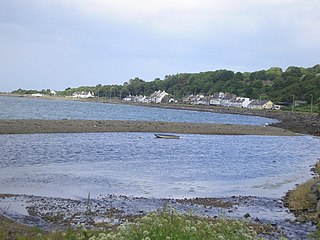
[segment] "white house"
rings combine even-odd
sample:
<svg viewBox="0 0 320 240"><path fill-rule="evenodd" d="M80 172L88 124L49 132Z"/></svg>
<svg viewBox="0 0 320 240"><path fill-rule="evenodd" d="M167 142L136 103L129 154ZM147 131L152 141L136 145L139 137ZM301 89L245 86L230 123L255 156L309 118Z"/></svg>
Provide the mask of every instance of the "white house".
<svg viewBox="0 0 320 240"><path fill-rule="evenodd" d="M128 96L127 96L124 98L122 99L125 101L132 101L133 99L134 98L130 95Z"/></svg>
<svg viewBox="0 0 320 240"><path fill-rule="evenodd" d="M248 105L253 101L248 98L241 97L237 97L236 100L241 100L242 102L241 106L240 107L244 108L248 108Z"/></svg>
<svg viewBox="0 0 320 240"><path fill-rule="evenodd" d="M259 100L255 100L251 102L248 106L248 108L253 109L273 109L273 102L268 100L264 100L260 101Z"/></svg>
<svg viewBox="0 0 320 240"><path fill-rule="evenodd" d="M164 97L169 96L167 95L169 94L164 91L158 90L160 91L155 91L149 98L149 102L154 103L161 103L164 98Z"/></svg>
<svg viewBox="0 0 320 240"><path fill-rule="evenodd" d="M88 98L92 98L94 97L94 93L89 92L91 91L87 92L81 91L83 92L74 92L73 95L74 98L81 98L85 99Z"/></svg>
<svg viewBox="0 0 320 240"><path fill-rule="evenodd" d="M231 100L229 103L229 107L231 107L242 108L242 107L244 100L240 99L233 99L235 100Z"/></svg>
<svg viewBox="0 0 320 240"><path fill-rule="evenodd" d="M39 97L43 96L43 94L37 93L33 94L30 95L34 97Z"/></svg>

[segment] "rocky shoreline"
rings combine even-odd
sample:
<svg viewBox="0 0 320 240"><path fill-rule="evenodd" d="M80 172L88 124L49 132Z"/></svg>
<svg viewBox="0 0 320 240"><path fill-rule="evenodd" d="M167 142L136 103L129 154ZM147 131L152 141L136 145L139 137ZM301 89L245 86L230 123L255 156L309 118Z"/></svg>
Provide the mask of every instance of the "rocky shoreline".
<svg viewBox="0 0 320 240"><path fill-rule="evenodd" d="M309 223L296 223L294 217L283 205L281 200L248 196L233 196L225 198L204 198L182 199L169 199L141 198L129 196L102 195L94 199L66 199L27 195L0 195L1 201L1 206L8 206L6 207L0 207L0 213L20 223L39 227L48 231L65 229L69 226L76 228L83 225L87 228L93 228L105 226L118 226L119 224L131 221L150 212L165 208L172 208L176 210L180 213L191 213L195 216L207 216L211 218L215 218L219 217L241 219L254 223L272 226L272 231L263 237L267 239L277 239L281 236L285 236L289 239L306 239L309 233L316 227ZM28 214L21 212L21 208L25 208Z"/></svg>
<svg viewBox="0 0 320 240"><path fill-rule="evenodd" d="M239 108L230 108L224 107L195 105L171 104L140 104L132 103L132 105L138 105L148 107L155 107L173 109L182 110L203 111L215 113L231 114L235 114L252 116L256 116L270 118L278 120L279 122L269 125L271 126L278 127L296 133L312 135L316 136L320 136L320 115L316 113L296 112L281 111L271 110L259 110Z"/></svg>
<svg viewBox="0 0 320 240"><path fill-rule="evenodd" d="M171 206L181 212L187 212L191 210L195 215L214 217L221 216L241 219L245 218L251 221L271 225L275 227L274 235L270 239L278 238L282 234L291 239L305 239L309 233L316 228L310 223L302 223L296 222L295 218L283 204L283 199L273 199L239 196L227 198L167 199L152 199L110 195L102 196L96 199L68 199L8 194L10 195L0 195L0 214L11 218L20 223L36 226L46 229L63 228L70 225L75 227L82 223L87 224L88 227L93 227L97 224L105 222L113 225L132 220L136 216L140 216L167 205ZM0 134L61 133L86 132L164 132L169 133L192 134L272 135L279 136L292 136L296 133L320 136L320 122L318 114L274 111L255 111L244 109L234 109L205 106L173 105L147 105L147 106L212 112L233 114L250 115L272 118L281 121L270 126L252 126L221 124L168 123L164 122L123 121L47 120L0 120ZM23 215L14 206L18 206L28 210Z"/></svg>
<svg viewBox="0 0 320 240"><path fill-rule="evenodd" d="M243 128L240 132L236 132L239 125L223 124L200 124L178 123L157 122L137 121L92 121L70 120L57 121L45 120L0 120L0 134L38 133L71 132L159 132L178 133L201 134L225 134L268 135L267 131L271 130L269 134L278 136L285 135L292 135L292 133L307 134L309 135L320 136L320 114L314 113L280 111L272 110L260 110L240 108L233 108L213 106L178 104L157 104L135 103L125 102L117 100L110 100L105 98L83 99L79 99L60 97L43 97L46 99L59 99L71 101L97 102L101 103L122 104L158 108L163 108L181 110L202 111L215 113L230 114L235 114L271 118L280 121L269 125L276 128L276 129L261 130L261 127L247 126ZM30 96L7 94L0 94L4 96L23 97L30 97ZM22 123L22 127L18 126ZM283 130L276 130L280 128Z"/></svg>

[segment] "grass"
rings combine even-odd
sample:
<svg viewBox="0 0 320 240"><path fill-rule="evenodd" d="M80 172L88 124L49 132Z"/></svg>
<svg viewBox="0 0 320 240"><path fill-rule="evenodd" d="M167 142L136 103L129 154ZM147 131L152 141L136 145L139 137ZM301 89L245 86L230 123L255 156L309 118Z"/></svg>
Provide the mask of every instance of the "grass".
<svg viewBox="0 0 320 240"><path fill-rule="evenodd" d="M317 223L319 222L319 217L317 211L317 205L318 199L316 199L315 195L311 193L311 186L316 182L320 181L320 161L318 161L314 167L314 172L318 175L306 182L299 185L293 190L288 193L285 200L286 206L297 216L300 221L311 221Z"/></svg>
<svg viewBox="0 0 320 240"><path fill-rule="evenodd" d="M316 211L317 201L311 193L311 187L315 182L319 181L319 178L315 178L297 186L293 191L289 192L286 199L287 207L297 215L301 221L306 221L310 220L314 222L315 221L317 221L317 216Z"/></svg>
<svg viewBox="0 0 320 240"><path fill-rule="evenodd" d="M3 240L8 240L15 239L19 240L28 239L37 239L37 235L42 233L42 232L39 228L30 227L16 223L12 220L6 218L2 216L0 216L0 239Z"/></svg>
<svg viewBox="0 0 320 240"><path fill-rule="evenodd" d="M10 220L1 219L0 226L0 239L9 240L13 239L22 240L45 240L49 239L54 240L116 240L120 239L137 240L201 240L205 239L212 240L221 240L225 239L232 240L240 240L257 239L257 231L265 233L271 230L265 226L259 225L254 225L244 221L223 219L219 218L196 217L189 214L179 214L174 210L162 210L164 211L153 212L138 218L132 222L123 224L115 229L110 226L97 230L87 230L83 228L75 230L70 229L66 231L51 232L47 233L35 228L28 227L17 224Z"/></svg>
<svg viewBox="0 0 320 240"><path fill-rule="evenodd" d="M281 110L287 111L291 111L293 110L295 112L304 112L309 113L307 112L311 113L311 106L310 104L308 105L304 105L296 106L295 105L294 110L292 106L285 107ZM319 108L318 106L314 104L312 108L312 113L317 113L319 112Z"/></svg>

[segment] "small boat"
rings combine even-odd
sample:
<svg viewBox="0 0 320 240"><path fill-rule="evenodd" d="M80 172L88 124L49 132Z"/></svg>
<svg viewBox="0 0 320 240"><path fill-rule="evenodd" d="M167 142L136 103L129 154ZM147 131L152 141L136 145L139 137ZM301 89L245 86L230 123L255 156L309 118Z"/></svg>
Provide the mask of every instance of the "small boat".
<svg viewBox="0 0 320 240"><path fill-rule="evenodd" d="M153 134L158 138L173 139L179 139L180 137L181 136L166 134Z"/></svg>

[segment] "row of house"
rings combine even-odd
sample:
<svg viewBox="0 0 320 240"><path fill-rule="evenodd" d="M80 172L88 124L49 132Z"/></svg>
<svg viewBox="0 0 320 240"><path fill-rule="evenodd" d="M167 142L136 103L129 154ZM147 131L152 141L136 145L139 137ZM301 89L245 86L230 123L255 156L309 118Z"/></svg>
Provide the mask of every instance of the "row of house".
<svg viewBox="0 0 320 240"><path fill-rule="evenodd" d="M158 90L160 91L156 91L148 97L146 96L141 95L137 96L132 96L130 95L122 99L125 101L130 102L153 103L168 103L177 102L177 101L170 97L168 93L164 91Z"/></svg>
<svg viewBox="0 0 320 240"><path fill-rule="evenodd" d="M234 94L219 92L221 93L216 93L210 96L205 96L200 94L198 95L194 95L192 94L182 99L183 104L184 103L198 105L206 105L219 106L240 108L259 109L273 109L280 110L280 105L275 105L272 101L268 100L256 100L248 98L239 97ZM148 97L143 95L137 96L132 96L130 95L122 99L125 101L131 102L152 103L177 103L177 101L170 97L169 94L164 91L158 90L160 91L156 91Z"/></svg>
<svg viewBox="0 0 320 240"><path fill-rule="evenodd" d="M275 109L279 110L280 106L273 104L273 102L269 100L256 100L242 97L238 97L234 94L219 92L221 93L216 93L211 96L197 95L190 94L192 95L183 98L183 102L186 103L198 105L210 105L217 106L232 107L238 108L261 109Z"/></svg>

